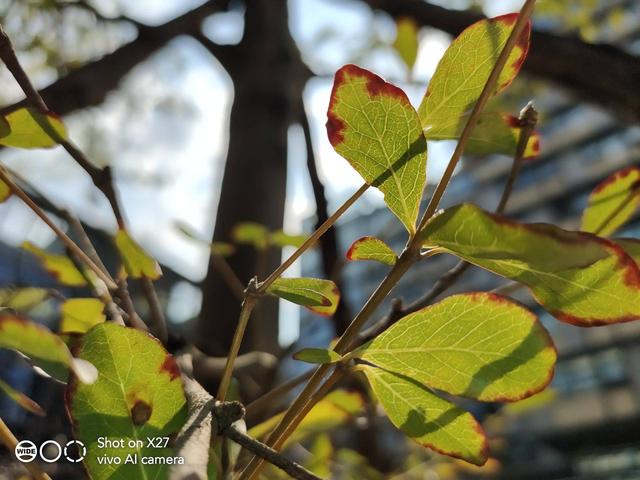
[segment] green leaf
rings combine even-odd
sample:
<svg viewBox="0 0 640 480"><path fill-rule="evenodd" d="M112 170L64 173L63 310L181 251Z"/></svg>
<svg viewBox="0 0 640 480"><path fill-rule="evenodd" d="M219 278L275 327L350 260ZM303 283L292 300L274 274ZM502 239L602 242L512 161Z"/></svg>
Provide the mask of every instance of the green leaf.
<svg viewBox="0 0 640 480"><path fill-rule="evenodd" d="M551 338L531 311L503 297L489 293L471 293L451 296L438 303L404 317L370 342L359 348L353 355L392 372L409 377L431 387L456 395L460 395L486 401L515 401L530 396L544 388L551 380L556 354Z"/></svg>
<svg viewBox="0 0 640 480"><path fill-rule="evenodd" d="M497 153L508 155L515 155L520 135L520 130L518 118L510 115L493 112L485 112L480 115L478 122L470 137L465 150L467 153L480 156ZM532 159L538 156L540 149L540 136L538 132L534 131L529 138L523 157L525 159ZM437 138L437 140L458 139L466 123L468 117L465 113L462 117L457 129L451 132L450 136Z"/></svg>
<svg viewBox="0 0 640 480"><path fill-rule="evenodd" d="M278 278L267 288L267 293L303 306L316 313L329 316L334 314L340 299L340 294L334 282L328 280L311 278Z"/></svg>
<svg viewBox="0 0 640 480"><path fill-rule="evenodd" d="M619 246L634 260L636 264L640 266L640 240L632 238L617 238L612 241Z"/></svg>
<svg viewBox="0 0 640 480"><path fill-rule="evenodd" d="M314 364L329 364L339 362L342 358L342 356L333 350L321 348L306 348L295 353L292 357L296 360Z"/></svg>
<svg viewBox="0 0 640 480"><path fill-rule="evenodd" d="M217 241L213 242L204 239L189 226L185 223L179 221L175 223L176 228L184 235L193 240L210 248L212 254L224 257L230 256L235 252L235 248L231 243Z"/></svg>
<svg viewBox="0 0 640 480"><path fill-rule="evenodd" d="M134 278L139 278L146 277L153 280L158 279L162 274L161 268L154 258L147 254L141 246L136 242L132 238L125 229L119 229L115 238L115 243L125 267L127 274Z"/></svg>
<svg viewBox="0 0 640 480"><path fill-rule="evenodd" d="M166 479L168 466L142 464L142 457L168 457L173 455L171 448L164 448L165 440L159 440L161 449L147 445L147 437L160 438L173 437L180 429L186 420L186 402L179 370L174 358L165 351L158 341L143 332L111 323L102 323L91 329L82 339L78 347L79 357L97 366L99 373L97 381L91 385L84 385L71 382L67 388L66 395L67 407L73 422L75 436L87 446L87 455L84 462L91 477L95 479ZM123 448L100 448L100 437L124 442ZM100 464L98 459L105 455L121 458L122 465ZM138 464L124 464L128 454L137 455ZM142 447L130 448L129 441L142 440Z"/></svg>
<svg viewBox="0 0 640 480"><path fill-rule="evenodd" d="M410 72L412 70L415 64L417 57L419 45L418 33L419 31L418 26L414 19L409 17L401 17L396 20L396 37L393 46Z"/></svg>
<svg viewBox="0 0 640 480"><path fill-rule="evenodd" d="M0 203L2 203L6 201L12 194L12 190L10 188L5 182L1 181L0 182Z"/></svg>
<svg viewBox="0 0 640 480"><path fill-rule="evenodd" d="M270 233L270 243L277 246L282 247L290 246L298 248L307 240L308 236L306 235L295 235L286 233L282 230L278 230Z"/></svg>
<svg viewBox="0 0 640 480"><path fill-rule="evenodd" d="M640 319L640 270L630 257L618 246L609 241L587 233L567 231L549 224L521 224L484 211L472 204L463 204L448 209L435 217L428 223L423 233L426 247L434 247L452 254L504 277L523 283L530 288L536 300L559 320L583 326L591 326Z"/></svg>
<svg viewBox="0 0 640 480"><path fill-rule="evenodd" d="M36 109L32 108L20 108L4 116L4 118L9 126L9 131L3 131L0 128L0 145L18 148L49 148L67 140L67 132L60 118L52 112L43 113Z"/></svg>
<svg viewBox="0 0 640 480"><path fill-rule="evenodd" d="M465 122L464 114L469 112L477 101L517 20L518 14L510 14L494 18L478 21L463 31L451 44L440 61L418 110L426 138L430 140L453 138L461 129L460 124ZM509 86L519 71L528 51L529 46L530 24L523 31L504 68L499 77L494 95L499 93Z"/></svg>
<svg viewBox="0 0 640 480"><path fill-rule="evenodd" d="M587 207L583 214L581 230L597 234L606 237L611 235L628 221L635 212L640 204L640 167L629 167L612 175L599 184L592 192L589 198Z"/></svg>
<svg viewBox="0 0 640 480"><path fill-rule="evenodd" d="M358 393L341 390L335 390L329 394L315 405L300 423L290 438L286 441L285 446L302 440L312 434L320 432L329 432L341 425L353 419L362 409L364 404L362 396ZM283 416L282 412L248 430L248 435L255 438L261 438L265 436L279 423Z"/></svg>
<svg viewBox="0 0 640 480"><path fill-rule="evenodd" d="M426 179L426 144L417 114L403 91L374 74L354 65L346 65L336 72L328 113L327 130L329 139L335 150L347 160L369 184L382 190L387 205L411 233L415 233L415 224Z"/></svg>
<svg viewBox="0 0 640 480"><path fill-rule="evenodd" d="M47 289L34 287L26 287L24 288L13 289L9 288L5 289L0 289L0 307L22 312L26 312L34 308L39 305L47 299L49 295L49 291Z"/></svg>
<svg viewBox="0 0 640 480"><path fill-rule="evenodd" d="M60 283L68 286L79 287L87 285L85 278L70 259L65 255L53 254L37 247L31 243L26 241L21 244L21 248L35 255L40 261L44 269L56 278Z"/></svg>
<svg viewBox="0 0 640 480"><path fill-rule="evenodd" d="M242 222L235 225L231 233L232 240L239 244L247 244L252 246L258 250L263 250L269 247L269 231L265 226L254 222Z"/></svg>
<svg viewBox="0 0 640 480"><path fill-rule="evenodd" d="M66 382L68 378L68 371L70 367L83 380L90 381L89 377L85 375L87 365L83 362L77 362L71 355L65 343L57 336L44 326L14 315L0 314L0 347L14 350L27 357L33 365L39 368L47 374L62 382Z"/></svg>
<svg viewBox="0 0 640 480"><path fill-rule="evenodd" d="M482 428L470 413L441 398L424 386L412 379L374 367L364 365L360 367L364 372L377 398L383 407L391 422L411 439L424 446L443 454L462 459L479 466L486 462L489 452L488 443Z"/></svg>
<svg viewBox="0 0 640 480"><path fill-rule="evenodd" d="M60 333L85 333L94 326L105 321L104 305L100 300L93 298L73 298L65 301L61 307L61 319L59 329Z"/></svg>
<svg viewBox="0 0 640 480"><path fill-rule="evenodd" d="M232 244L225 242L220 242L217 241L210 243L210 249L212 254L217 255L223 257L229 257L235 253L235 248Z"/></svg>
<svg viewBox="0 0 640 480"><path fill-rule="evenodd" d="M347 251L346 258L351 261L364 260L370 260L377 261L384 264L392 266L396 263L397 257L394 251L384 242L376 237L366 236L355 241Z"/></svg>
<svg viewBox="0 0 640 480"><path fill-rule="evenodd" d="M12 386L0 379L0 389L5 395L11 399L21 407L26 410L30 412L39 416L45 416L46 414L39 404L31 399L26 395L14 389Z"/></svg>

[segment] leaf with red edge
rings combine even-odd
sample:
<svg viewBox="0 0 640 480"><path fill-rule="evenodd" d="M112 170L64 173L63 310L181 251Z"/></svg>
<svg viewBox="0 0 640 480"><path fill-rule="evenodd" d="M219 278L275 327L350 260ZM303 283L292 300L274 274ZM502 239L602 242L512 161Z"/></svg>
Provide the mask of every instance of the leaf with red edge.
<svg viewBox="0 0 640 480"><path fill-rule="evenodd" d="M493 18L481 20L468 27L453 41L440 61L418 110L427 140L434 140L455 138L460 133L465 122L464 116L469 112L477 101L517 21L518 14L509 14ZM509 86L518 73L527 55L531 28L529 23L522 33L508 59L504 69L500 75L493 95L497 95Z"/></svg>
<svg viewBox="0 0 640 480"><path fill-rule="evenodd" d="M630 167L613 174L598 185L590 194L587 207L583 213L581 230L597 234L606 237L611 235L627 222L637 210L640 203L640 167Z"/></svg>
<svg viewBox="0 0 640 480"><path fill-rule="evenodd" d="M0 390L8 397L21 407L26 410L36 415L41 416L45 416L46 414L40 405L23 393L16 390L10 385L4 381L0 379Z"/></svg>
<svg viewBox="0 0 640 480"><path fill-rule="evenodd" d="M82 273L78 270L70 258L65 255L54 254L41 249L29 242L26 241L21 244L21 248L36 256L40 261L44 269L57 279L62 284L75 287L85 286L87 283L85 278Z"/></svg>
<svg viewBox="0 0 640 480"><path fill-rule="evenodd" d="M267 293L303 306L316 313L323 315L332 315L334 314L340 300L340 294L335 283L329 280L310 278L278 278L266 289Z"/></svg>
<svg viewBox="0 0 640 480"><path fill-rule="evenodd" d="M499 153L507 155L515 155L521 131L517 117L511 115L494 112L485 112L480 115L478 122L467 142L466 152L477 156ZM530 136L522 158L529 160L538 156L540 151L540 132L534 131ZM469 115L463 115L464 120L459 125L457 131L452 133L448 138L438 138L439 140L452 139L458 139Z"/></svg>
<svg viewBox="0 0 640 480"><path fill-rule="evenodd" d="M384 195L385 203L400 220L411 234L415 231L415 224L426 179L426 143L417 113L402 90L369 71L354 65L346 65L336 72L328 113L327 130L329 139L335 150L351 164L367 183L380 189Z"/></svg>
<svg viewBox="0 0 640 480"><path fill-rule="evenodd" d="M90 386L71 381L67 387L65 394L67 410L72 420L75 437L86 445L87 453L84 464L93 479L168 479L168 466L163 464L143 462L142 457L172 457L176 452L163 439L175 436L185 423L187 415L186 400L179 371L175 360L156 339L139 330L120 326L113 323L101 323L90 330L82 337L76 348L78 357L95 365L99 372L97 381ZM106 445L100 446L100 439L105 437L123 442L122 447ZM101 462L100 458L105 455L120 459L120 464ZM125 462L128 454L137 456L139 461L134 464ZM142 445L135 443L136 439L143 439ZM147 437L154 438L153 443L146 441Z"/></svg>
<svg viewBox="0 0 640 480"><path fill-rule="evenodd" d="M552 340L535 315L524 307L504 297L489 293L482 292L455 295L404 317L375 338L351 354L385 370L409 377L421 383L454 395L460 395L484 401L516 401L530 396L546 387L552 378L556 355Z"/></svg>
<svg viewBox="0 0 640 480"><path fill-rule="evenodd" d="M424 246L453 254L471 263L528 286L539 303L559 320L583 326L592 326L640 319L640 270L633 260L617 244L588 233L567 231L550 224L523 224L486 212L471 204L462 204L445 210L430 221L423 232Z"/></svg>
<svg viewBox="0 0 640 480"><path fill-rule="evenodd" d="M383 241L375 237L367 236L356 240L347 251L346 258L351 261L368 260L376 261L391 266L395 264L397 260L397 257L394 251Z"/></svg>
<svg viewBox="0 0 640 480"><path fill-rule="evenodd" d="M411 439L424 446L442 454L462 459L470 463L481 466L486 462L489 452L488 443L482 428L470 413L440 397L423 385L410 378L378 368L366 365L357 367L364 372L377 398L392 423Z"/></svg>

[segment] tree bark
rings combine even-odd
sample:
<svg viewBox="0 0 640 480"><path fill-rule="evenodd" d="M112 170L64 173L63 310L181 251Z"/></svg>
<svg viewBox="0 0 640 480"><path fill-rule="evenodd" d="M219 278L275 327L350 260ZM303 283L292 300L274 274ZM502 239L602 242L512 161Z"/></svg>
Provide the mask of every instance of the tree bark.
<svg viewBox="0 0 640 480"><path fill-rule="evenodd" d="M246 5L244 38L237 49L236 66L229 71L234 83L235 93L230 122L229 148L213 237L215 241L228 241L233 226L242 221L260 222L271 230L282 228L285 204L287 169L287 131L292 119L294 100L301 95L300 56L289 33L286 0L248 0ZM196 340L205 352L216 355L226 354L236 326L240 304L210 262L207 277L203 284L204 297L201 316L196 329ZM259 318L254 318L249 324L241 351L256 350L274 352L278 350L278 330L277 301L264 300L257 311ZM257 274L263 278L280 264L280 251L272 250L262 259L254 249L242 247L229 260L231 267L244 283ZM262 272L257 271L259 263L263 265Z"/></svg>

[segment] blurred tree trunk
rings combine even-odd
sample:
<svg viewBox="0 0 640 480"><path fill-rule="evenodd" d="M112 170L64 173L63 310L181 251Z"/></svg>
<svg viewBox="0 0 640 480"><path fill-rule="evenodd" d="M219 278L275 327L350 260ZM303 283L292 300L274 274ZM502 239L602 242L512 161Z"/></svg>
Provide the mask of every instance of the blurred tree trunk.
<svg viewBox="0 0 640 480"><path fill-rule="evenodd" d="M300 57L289 32L286 0L248 0L246 5L244 38L237 49L237 57L229 73L234 83L234 102L231 114L229 146L216 221L214 241L228 241L233 226L242 221L254 221L273 229L282 228L285 204L287 168L287 131L291 121L293 100L301 95L303 82L295 79L300 76ZM203 285L204 298L201 315L196 329L196 342L208 353L215 355L226 355L234 332L239 312L239 302L210 263L207 277ZM242 350L258 350L274 352L278 349L277 301L263 301L258 311L259 321L249 323ZM280 263L280 251L272 250L262 263L254 249L242 247L229 261L232 268L244 283L257 273L262 279ZM264 272L255 271L259 262L264 264Z"/></svg>

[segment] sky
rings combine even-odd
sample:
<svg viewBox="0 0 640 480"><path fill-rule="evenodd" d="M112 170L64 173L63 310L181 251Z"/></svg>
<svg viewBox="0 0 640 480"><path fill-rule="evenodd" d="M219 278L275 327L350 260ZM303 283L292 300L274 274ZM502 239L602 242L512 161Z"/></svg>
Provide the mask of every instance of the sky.
<svg viewBox="0 0 640 480"><path fill-rule="evenodd" d="M206 238L212 233L227 144L228 117L232 102L232 83L224 71L198 43L188 38L179 38L128 75L121 89L108 97L104 105L70 116L66 121L71 136L98 166L112 164L119 193L134 236L156 258L191 280L201 280L207 271L208 250L183 236L174 226L178 220L190 225ZM319 77L310 81L304 95L321 176L327 187L331 210L361 186L362 180L346 161L336 154L327 140L324 126L333 72L343 64L353 60L396 83L406 91L414 105L418 105L428 82L450 40L446 34L430 29L422 29L419 54L411 83L407 83L407 70L391 48L378 48L371 54L360 55L371 38L389 46L394 40L395 24L383 15L374 14L360 2L347 0L290 0L290 24L292 33L305 59ZM86 175L60 148L49 151L9 152L3 157L6 164L18 171L58 205L69 209L93 226L114 231L115 223L105 200L94 188ZM313 215L315 207L307 174L304 142L300 128L295 126L289 132L289 176L285 228L298 234L305 219ZM15 245L27 238L44 247L53 240L52 234L20 206L11 205L11 219L6 214L0 224L3 240ZM167 2L160 0L122 2L126 14L142 22L153 24L161 23L202 3L194 0ZM206 33L218 43L237 43L241 38L243 23L241 11L214 15L206 24ZM429 146L429 182L436 182L453 147L447 143ZM383 205L380 193L371 188L355 208L363 212ZM516 10L522 2L505 0L490 3L489 16ZM95 2L107 14L118 13L110 10L116 2ZM192 294L183 289L184 305L194 304ZM296 275L295 267L288 274Z"/></svg>

